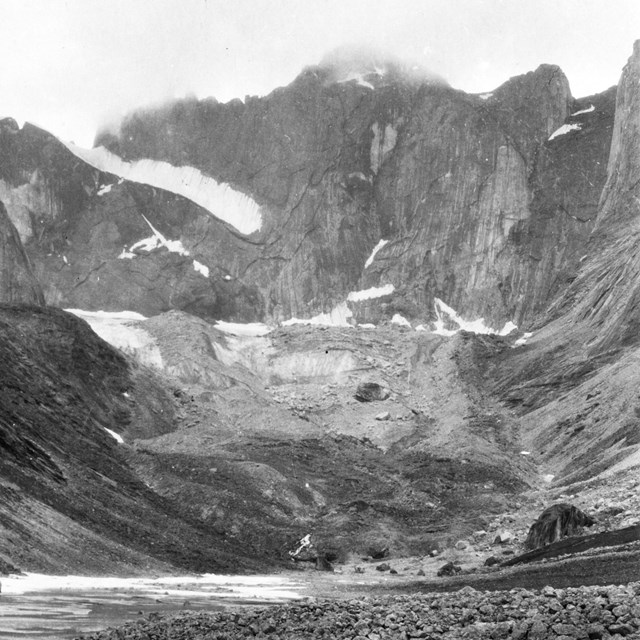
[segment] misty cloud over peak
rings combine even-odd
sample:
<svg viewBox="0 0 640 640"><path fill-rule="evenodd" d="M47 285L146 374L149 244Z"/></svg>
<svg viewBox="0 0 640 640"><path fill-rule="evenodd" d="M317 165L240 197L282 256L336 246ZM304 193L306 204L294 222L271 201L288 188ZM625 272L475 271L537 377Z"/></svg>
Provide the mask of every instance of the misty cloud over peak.
<svg viewBox="0 0 640 640"><path fill-rule="evenodd" d="M367 45L344 45L329 52L323 57L318 66L330 73L331 82L346 82L352 80L358 80L361 84L378 83L383 78L408 81L420 84L435 84L449 86L448 82L441 76L426 68L420 62L402 59L384 50Z"/></svg>

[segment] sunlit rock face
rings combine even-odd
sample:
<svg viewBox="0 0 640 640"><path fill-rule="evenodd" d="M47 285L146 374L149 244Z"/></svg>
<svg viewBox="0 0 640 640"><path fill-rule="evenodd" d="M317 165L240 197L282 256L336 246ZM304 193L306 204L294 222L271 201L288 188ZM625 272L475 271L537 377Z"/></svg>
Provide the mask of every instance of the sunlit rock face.
<svg viewBox="0 0 640 640"><path fill-rule="evenodd" d="M569 309L572 318L588 328L594 336L587 346L592 354L605 352L637 341L640 324L640 62L640 40L635 43L633 54L624 69L618 88L607 181L602 194L600 207L584 265L576 281L552 309L557 312Z"/></svg>
<svg viewBox="0 0 640 640"><path fill-rule="evenodd" d="M573 279L583 255L604 180L611 133L613 95L609 92L580 102L572 99L566 78L556 66L544 65L529 74L513 78L490 94L475 96L456 91L432 74L373 55L341 53L305 70L292 84L263 97L221 104L213 100L186 99L157 109L142 110L125 117L117 134L103 132L95 142L106 149L85 151L66 146L34 127L11 128L0 143L0 196L20 232L48 302L65 307L115 310L125 308L151 315L178 308L208 319L242 321L308 319L331 313L354 292L393 285L393 294L367 303L361 319L378 323L399 314L417 324L433 320L435 297L454 308L466 322L483 317L488 326L499 327L512 320L522 326L532 322ZM593 104L595 110L571 116Z"/></svg>
<svg viewBox="0 0 640 640"><path fill-rule="evenodd" d="M21 303L41 305L45 302L41 287L33 274L27 257L25 253L18 233L8 216L4 205L0 201L0 302L15 304Z"/></svg>

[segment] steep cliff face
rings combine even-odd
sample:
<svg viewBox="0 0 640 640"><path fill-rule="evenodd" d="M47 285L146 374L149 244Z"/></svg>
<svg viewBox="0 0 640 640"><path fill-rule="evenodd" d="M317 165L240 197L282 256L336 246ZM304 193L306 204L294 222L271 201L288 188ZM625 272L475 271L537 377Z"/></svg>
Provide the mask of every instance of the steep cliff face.
<svg viewBox="0 0 640 640"><path fill-rule="evenodd" d="M588 352L595 355L637 342L640 319L640 252L637 245L640 235L640 90L640 42L636 42L633 54L625 67L618 88L611 152L608 164L606 184L602 193L599 210L584 266L575 282L553 308L558 312L569 309L570 317L593 333Z"/></svg>
<svg viewBox="0 0 640 640"><path fill-rule="evenodd" d="M191 164L246 191L268 208L267 224L258 237L259 253L240 277L258 283L268 317L307 317L330 310L352 291L392 283L396 292L373 310L370 305L362 319L381 319L397 311L421 320L430 317L434 295L441 298L470 318L485 316L489 324L500 325L508 319L529 323L576 272L604 180L612 114L610 94L593 99L598 105L594 112L570 117L589 103L573 101L566 78L558 68L545 64L536 71L508 81L489 96L469 96L438 83L418 83L374 73L346 76L352 80L337 82L333 70L321 67L306 70L292 85L263 98L221 105L213 102L183 102L158 111L136 113L125 120L118 138L106 135L97 140L128 158L149 157ZM590 127L548 140L564 122L589 121ZM365 268L368 256L382 238L389 242Z"/></svg>
<svg viewBox="0 0 640 640"><path fill-rule="evenodd" d="M118 135L104 133L97 140L128 162L147 158L149 167L164 162L196 169L254 205L262 224L243 231L224 221L232 219L223 200L206 210L189 199L159 188L156 180L142 185L132 170L118 174L118 162L100 164L29 125L19 132L7 124L0 140L0 196L20 234L49 303L67 307L133 309L150 316L175 307L209 319L242 320L308 318L343 305L351 292L379 286L392 293L364 304L348 302L358 321L389 320L395 312L422 323L432 318L434 297L441 298L468 319L482 317L495 328L512 319L523 326L532 322L575 275L589 233L605 173L611 133L612 92L579 103L571 97L566 77L550 64L507 82L490 95L472 96L452 89L438 79L412 75L400 67L376 62L359 71L331 62L305 70L292 84L267 96L222 104L212 100L183 100L160 109L139 111L126 118ZM568 133L550 137L565 123ZM385 245L371 258L381 239Z"/></svg>
<svg viewBox="0 0 640 640"><path fill-rule="evenodd" d="M636 43L633 54L625 68L618 88L612 142L606 182L577 276L554 302L539 329L523 348L505 351L492 362L489 380L493 380L495 390L520 413L525 446L532 451L566 483L605 474L609 477L637 465L640 455L638 432L638 388L640 377L638 372L640 311L640 226L640 203L638 189L640 182L640 43ZM594 110L577 116L591 118L599 111L595 96ZM579 217L594 217L590 206ZM590 124L587 118L580 133L588 133ZM597 99L611 98L605 94Z"/></svg>

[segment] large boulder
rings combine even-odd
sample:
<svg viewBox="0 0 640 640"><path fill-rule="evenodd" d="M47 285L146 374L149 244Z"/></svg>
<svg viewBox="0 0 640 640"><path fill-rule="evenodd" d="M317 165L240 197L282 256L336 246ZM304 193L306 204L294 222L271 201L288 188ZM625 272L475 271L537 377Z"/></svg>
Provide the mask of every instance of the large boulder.
<svg viewBox="0 0 640 640"><path fill-rule="evenodd" d="M581 531L583 527L590 527L597 521L593 518L574 506L566 503L559 503L545 509L531 527L525 542L525 547L533 550L555 542L565 537L573 535Z"/></svg>

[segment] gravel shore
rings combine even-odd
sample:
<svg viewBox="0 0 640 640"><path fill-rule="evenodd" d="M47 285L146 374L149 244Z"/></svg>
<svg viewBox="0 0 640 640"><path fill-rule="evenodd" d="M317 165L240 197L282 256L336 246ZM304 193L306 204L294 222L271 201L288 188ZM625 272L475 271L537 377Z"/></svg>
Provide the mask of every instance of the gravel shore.
<svg viewBox="0 0 640 640"><path fill-rule="evenodd" d="M330 638L356 640L390 640L415 638L543 640L557 638L562 640L640 638L640 581L623 586L589 587L558 589L547 587L538 591L519 589L485 592L466 587L455 593L390 596L344 600L318 600L288 605L213 614L190 612L165 617L153 615L122 627L84 636L81 640L230 640L252 637L274 640L300 640L308 638Z"/></svg>

